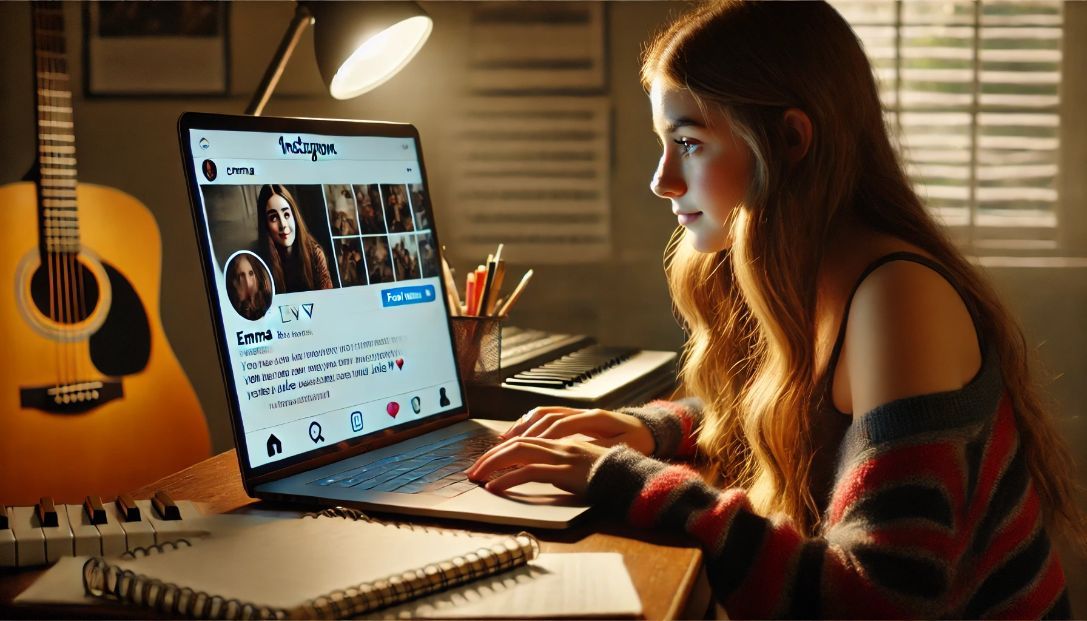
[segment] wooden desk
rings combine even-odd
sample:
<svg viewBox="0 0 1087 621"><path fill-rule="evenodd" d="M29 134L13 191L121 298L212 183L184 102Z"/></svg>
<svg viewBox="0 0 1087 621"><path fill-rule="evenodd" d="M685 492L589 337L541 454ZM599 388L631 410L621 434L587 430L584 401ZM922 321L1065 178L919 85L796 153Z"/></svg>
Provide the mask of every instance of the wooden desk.
<svg viewBox="0 0 1087 621"><path fill-rule="evenodd" d="M589 515L587 522L563 531L535 530L545 552L593 552L612 551L622 553L633 583L641 598L646 619L702 618L709 607L711 595L702 567L702 554L698 548L681 539L604 522ZM235 451L231 450L206 460L189 468L133 491L134 498L150 498L156 490L165 489L175 498L203 502L212 512L229 512L251 505L264 507L269 505L250 498L244 493ZM64 616L118 616L118 608L66 610L11 608L11 600L41 574L41 570L4 570L0 575L0 618L14 618ZM503 532L519 530L477 524L473 529ZM133 608L133 617L146 617L149 611Z"/></svg>

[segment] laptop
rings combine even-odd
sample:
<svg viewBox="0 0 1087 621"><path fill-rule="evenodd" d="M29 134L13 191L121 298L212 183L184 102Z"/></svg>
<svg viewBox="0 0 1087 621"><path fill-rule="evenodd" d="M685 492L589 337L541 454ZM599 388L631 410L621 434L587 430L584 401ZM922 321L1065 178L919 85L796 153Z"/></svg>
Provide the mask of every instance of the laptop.
<svg viewBox="0 0 1087 621"><path fill-rule="evenodd" d="M417 129L408 124L185 113L179 120L180 145L242 479L248 495L268 500L351 506L366 510L544 528L563 528L588 509L554 486L535 483L516 487L500 497L465 479L463 472L509 423L470 419L455 353L439 254L440 246Z"/></svg>

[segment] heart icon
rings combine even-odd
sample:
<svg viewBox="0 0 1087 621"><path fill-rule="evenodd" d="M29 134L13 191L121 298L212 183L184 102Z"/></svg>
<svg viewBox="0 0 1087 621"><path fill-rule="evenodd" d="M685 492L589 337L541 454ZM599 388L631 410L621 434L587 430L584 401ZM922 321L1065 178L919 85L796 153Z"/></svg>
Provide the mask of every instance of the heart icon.
<svg viewBox="0 0 1087 621"><path fill-rule="evenodd" d="M395 363L398 368L399 369L403 369L402 368L404 364L404 360L403 358L399 358L395 360Z"/></svg>
<svg viewBox="0 0 1087 621"><path fill-rule="evenodd" d="M398 403L394 401L387 403L386 410L389 415L394 418L396 417L399 411L400 407Z"/></svg>

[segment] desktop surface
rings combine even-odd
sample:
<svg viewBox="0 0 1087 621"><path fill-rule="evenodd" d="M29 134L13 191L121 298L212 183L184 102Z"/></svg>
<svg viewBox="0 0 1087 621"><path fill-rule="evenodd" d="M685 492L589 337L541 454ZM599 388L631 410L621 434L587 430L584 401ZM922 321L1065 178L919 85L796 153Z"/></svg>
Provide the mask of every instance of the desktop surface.
<svg viewBox="0 0 1087 621"><path fill-rule="evenodd" d="M563 531L538 530L533 532L541 541L543 552L618 552L622 554L632 581L641 599L646 619L701 618L709 607L710 593L703 569L701 551L687 539L636 529L590 517ZM159 490L165 490L174 497L203 503L207 512L225 512L256 508L300 510L299 506L272 506L248 497L242 487L236 452L232 449L132 492L134 498L148 498ZM11 607L12 599L35 580L44 570L0 570L0 618L103 617L147 618L149 610L138 608L125 609L112 606L83 608ZM413 522L490 532L516 532L518 528L427 519ZM380 519L406 519L402 516L373 514Z"/></svg>

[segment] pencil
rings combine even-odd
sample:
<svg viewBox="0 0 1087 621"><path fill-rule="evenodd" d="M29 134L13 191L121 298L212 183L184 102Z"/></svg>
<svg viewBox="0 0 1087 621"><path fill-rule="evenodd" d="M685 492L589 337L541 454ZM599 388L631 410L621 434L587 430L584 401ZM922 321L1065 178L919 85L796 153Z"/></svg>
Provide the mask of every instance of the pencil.
<svg viewBox="0 0 1087 621"><path fill-rule="evenodd" d="M533 270L529 269L524 275L519 283L502 306L497 313L498 316L503 316L507 315L509 311L517 300L520 297L533 275Z"/></svg>
<svg viewBox="0 0 1087 621"><path fill-rule="evenodd" d="M474 303L476 299L476 272L472 271L466 275L466 289L465 296L467 301L467 305L465 310L465 314L470 316L475 314L474 311Z"/></svg>
<svg viewBox="0 0 1087 621"><path fill-rule="evenodd" d="M461 307L461 303L456 283L451 270L444 256L441 257L443 279L449 296L454 309L454 315L460 315L459 311Z"/></svg>
<svg viewBox="0 0 1087 621"><path fill-rule="evenodd" d="M478 265L475 271L475 285L473 290L472 309L471 315L480 316L482 309L482 295L483 297L487 273L487 268L483 265Z"/></svg>
<svg viewBox="0 0 1087 621"><path fill-rule="evenodd" d="M459 305L454 298L453 292L447 286L446 293L446 297L447 303L449 307L449 312L450 316L456 317L460 315L460 310Z"/></svg>

